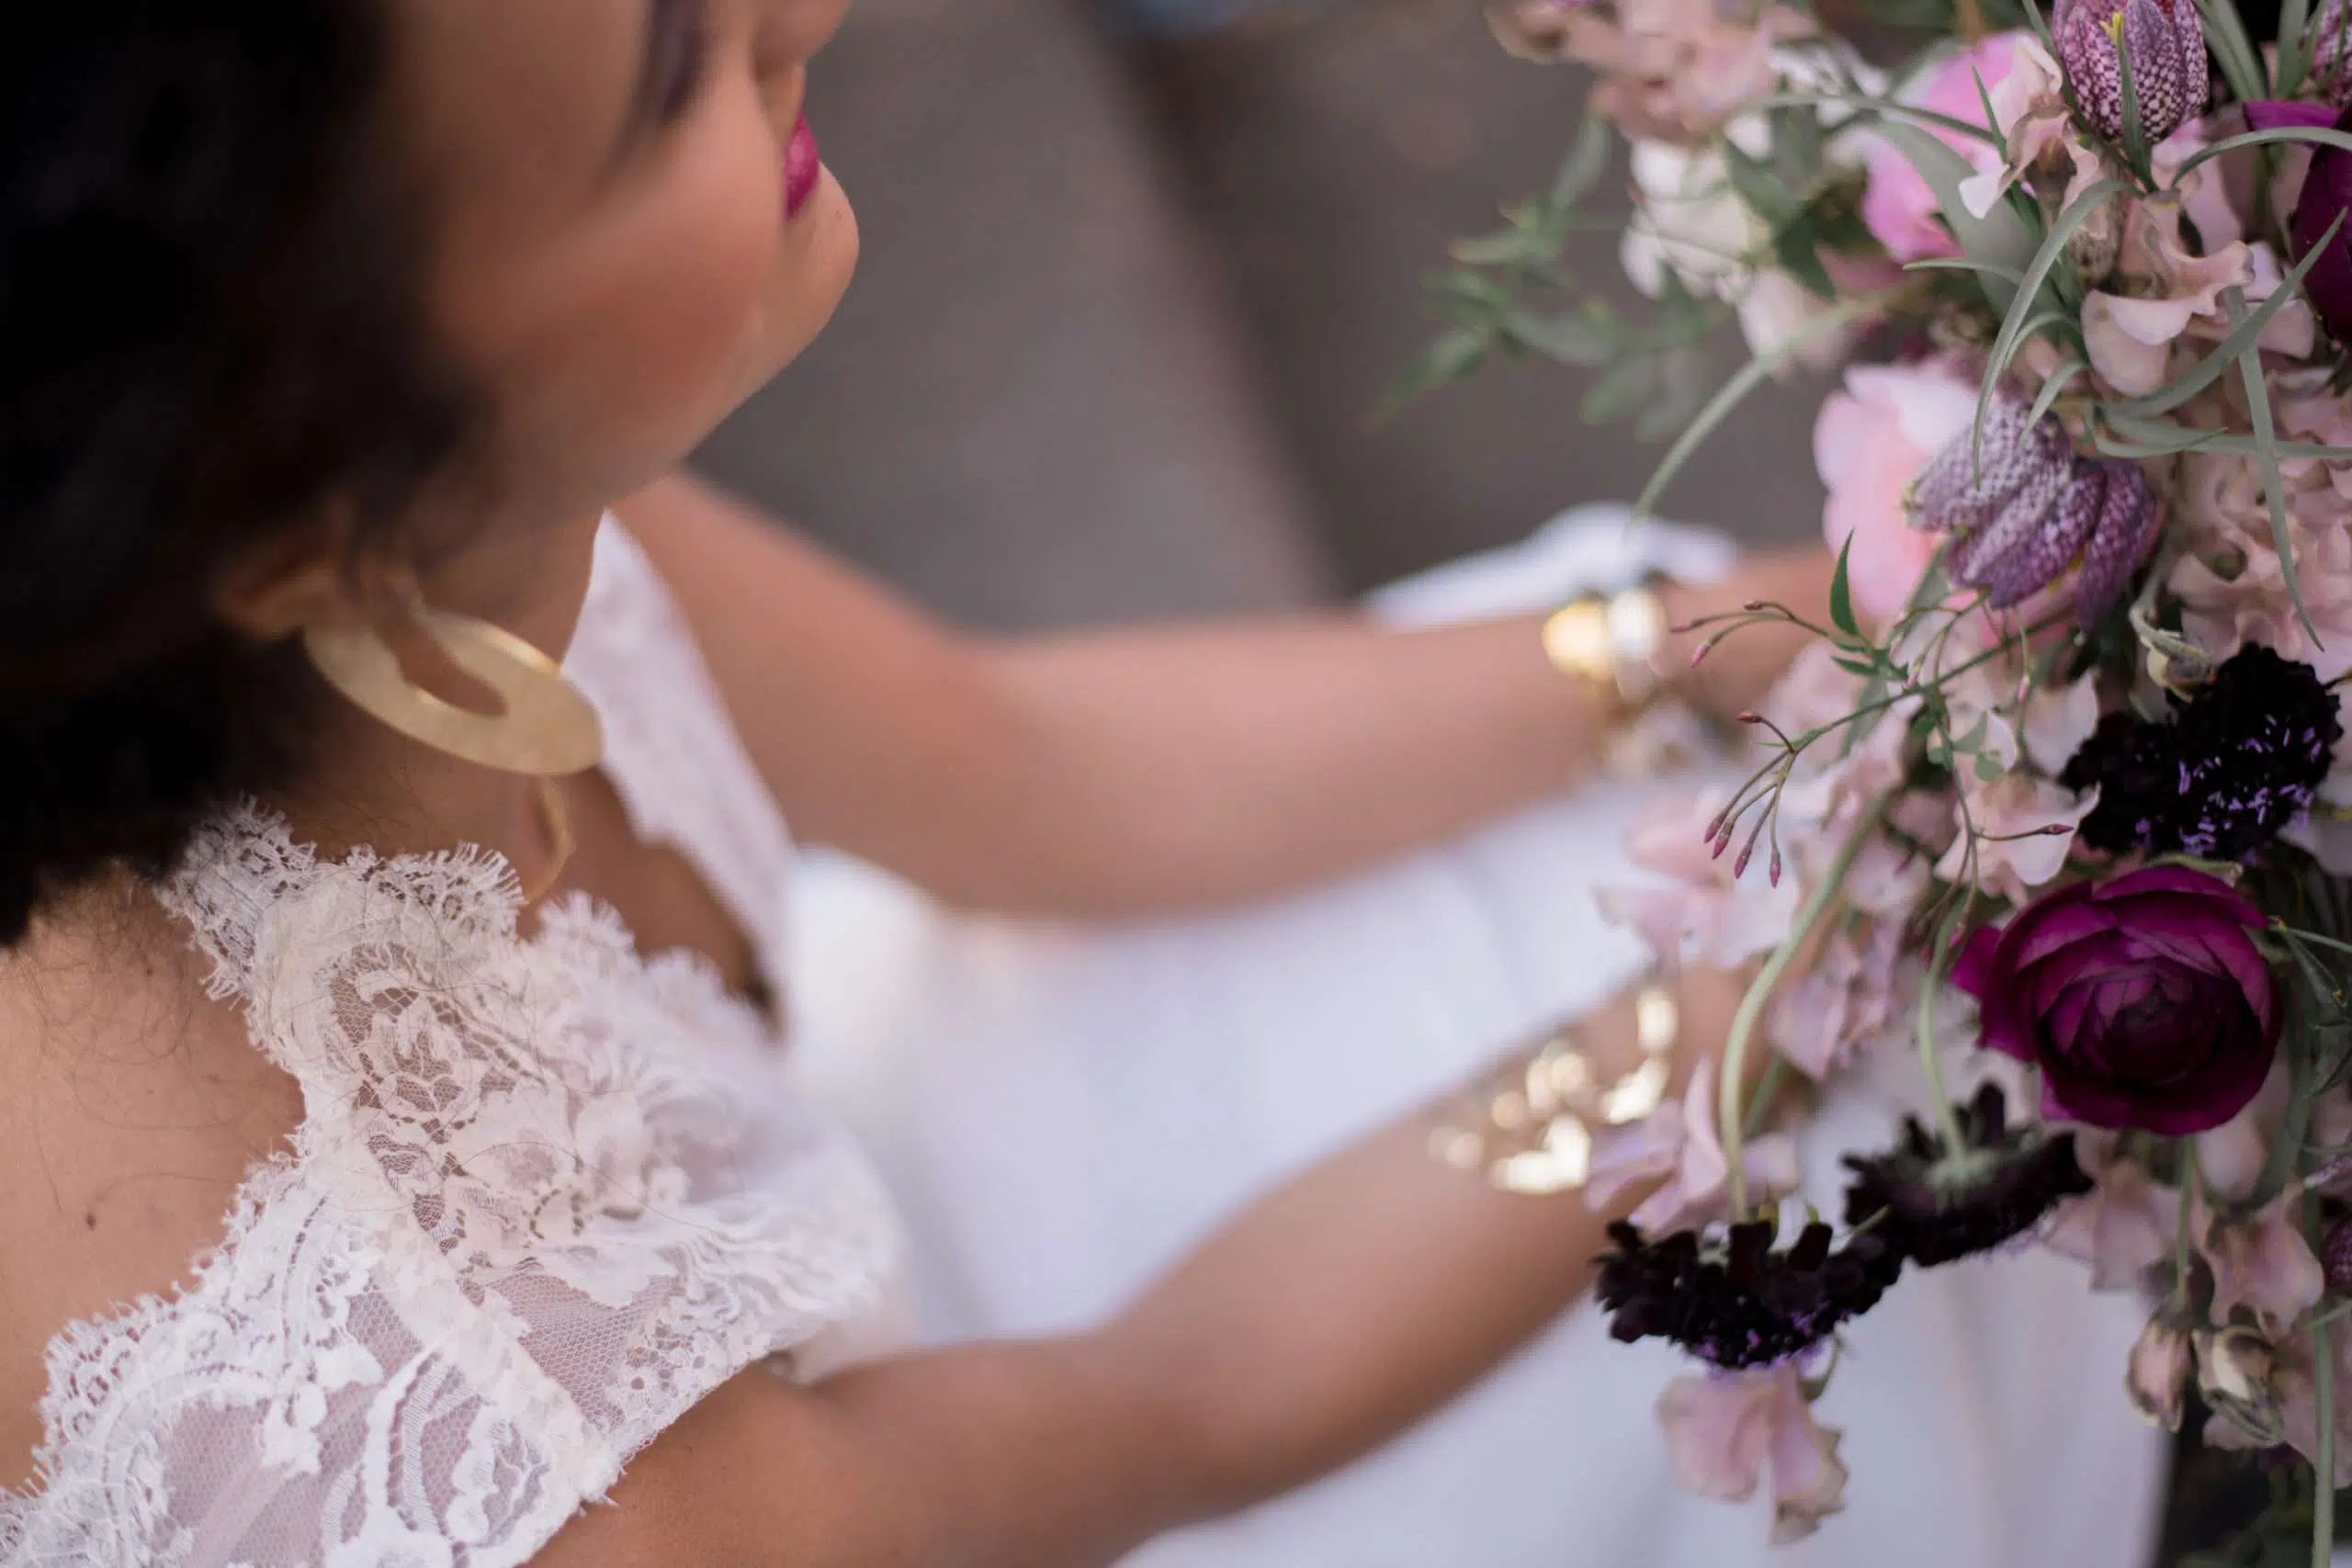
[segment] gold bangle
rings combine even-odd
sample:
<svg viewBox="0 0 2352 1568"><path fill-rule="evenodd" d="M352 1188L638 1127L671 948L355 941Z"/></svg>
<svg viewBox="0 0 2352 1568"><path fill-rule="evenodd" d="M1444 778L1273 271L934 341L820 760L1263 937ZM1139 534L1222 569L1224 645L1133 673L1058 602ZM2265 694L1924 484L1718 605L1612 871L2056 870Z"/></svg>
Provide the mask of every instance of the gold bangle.
<svg viewBox="0 0 2352 1568"><path fill-rule="evenodd" d="M1664 682L1658 662L1671 627L1659 594L1645 586L1606 596L1589 596L1566 605L1546 619L1541 634L1546 658L1561 673L1590 682L1612 694L1625 712L1639 712L1656 698Z"/></svg>
<svg viewBox="0 0 2352 1568"><path fill-rule="evenodd" d="M1590 1178L1594 1124L1618 1128L1645 1119L1662 1105L1671 1080L1681 1023L1679 1005L1671 989L1654 980L1639 988L1634 998L1635 1036L1643 1059L1631 1073L1602 1087L1573 1025L1554 1032L1532 1053L1490 1075L1463 1095L1453 1112L1431 1135L1430 1151L1439 1161L1464 1172L1479 1171L1498 1190L1532 1195L1552 1195L1581 1189Z"/></svg>

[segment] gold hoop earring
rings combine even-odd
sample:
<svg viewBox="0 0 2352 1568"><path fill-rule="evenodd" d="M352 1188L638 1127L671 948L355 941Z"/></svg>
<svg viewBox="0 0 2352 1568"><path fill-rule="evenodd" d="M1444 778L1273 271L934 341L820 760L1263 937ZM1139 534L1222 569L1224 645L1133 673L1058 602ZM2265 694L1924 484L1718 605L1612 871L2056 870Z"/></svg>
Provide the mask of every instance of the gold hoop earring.
<svg viewBox="0 0 2352 1568"><path fill-rule="evenodd" d="M555 779L543 777L537 781L537 797L542 829L548 839L548 861L537 877L524 885L524 906L527 908L537 906L557 887L576 852L577 841L560 787Z"/></svg>
<svg viewBox="0 0 2352 1568"><path fill-rule="evenodd" d="M504 705L502 714L483 714L456 705L418 686L404 673L391 647L371 628L311 626L303 631L304 650L322 677L343 696L386 726L435 750L501 772L544 777L570 775L595 767L603 755L603 730L596 709L553 660L523 639L490 622L430 608L419 600L411 610L415 622L456 666L493 691Z"/></svg>

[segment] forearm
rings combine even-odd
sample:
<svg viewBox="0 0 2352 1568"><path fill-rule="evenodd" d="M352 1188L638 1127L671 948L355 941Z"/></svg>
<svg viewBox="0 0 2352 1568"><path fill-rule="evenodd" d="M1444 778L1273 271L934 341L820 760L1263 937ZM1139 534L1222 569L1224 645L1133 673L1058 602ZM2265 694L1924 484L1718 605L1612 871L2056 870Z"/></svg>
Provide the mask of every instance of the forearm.
<svg viewBox="0 0 2352 1568"><path fill-rule="evenodd" d="M1425 1108L1274 1190L1213 1238L1106 1332L1168 1379L1205 1488L1193 1500L1196 1509L1230 1510L1299 1484L1374 1448L1441 1405L1514 1351L1588 1291L1606 1246L1605 1227L1648 1195L1640 1184L1596 1212L1580 1189L1542 1197L1509 1192L1431 1157L1430 1134L1451 1118ZM1678 1085L1701 1054L1716 1049L1743 988L1736 977L1699 970L1676 984L1683 1030L1675 1065ZM1638 1061L1634 998L1622 995L1577 1026L1601 1081L1613 1081Z"/></svg>
<svg viewBox="0 0 2352 1568"><path fill-rule="evenodd" d="M1443 1404L1564 1311L1588 1286L1602 1225L1576 1193L1541 1199L1505 1194L1429 1156L1430 1120L1419 1116L1368 1139L1252 1208L1108 1328L1061 1341L958 1348L852 1372L819 1390L819 1397L865 1436L876 1460L908 1479L902 1506L919 1542L906 1551L910 1568L1090 1568L1113 1562L1161 1531L1223 1515L1295 1488L1370 1450Z"/></svg>
<svg viewBox="0 0 2352 1568"><path fill-rule="evenodd" d="M1605 743L1610 715L1594 690L1563 677L1544 658L1533 618L1399 633L1351 615L1209 629L1140 630L1001 646L982 655L988 682L1015 738L1007 754L1017 761L989 815L1013 829L997 839L1003 859L987 872L992 903L1043 911L1114 914L1217 905L1291 889L1442 840L1570 786Z"/></svg>
<svg viewBox="0 0 2352 1568"><path fill-rule="evenodd" d="M1344 614L1273 625L999 641L962 637L928 620L726 497L681 480L635 497L622 510L684 608L753 758L804 835L887 865L958 905L1050 915L1125 915L1234 901L1328 876L1433 840L1570 784L1602 740L1605 716L1599 696L1549 667L1532 619L1401 634Z"/></svg>
<svg viewBox="0 0 2352 1568"><path fill-rule="evenodd" d="M1007 750L1023 770L1000 812L1028 826L1001 840L1030 852L994 868L1001 902L1052 911L1116 912L1211 905L1289 890L1434 843L1567 789L1598 770L1623 717L1612 691L1555 669L1543 649L1540 616L1401 631L1357 615L1191 630L1139 630L1003 645L982 656L987 686L1018 738ZM1747 626L1718 656L1693 669L1686 638L1660 660L1670 695L1725 717L1757 701L1804 637L1785 623ZM1675 621L1722 613L1759 593L1817 618L1826 563L1802 553L1760 559L1736 588L1664 586L1665 611Z"/></svg>
<svg viewBox="0 0 2352 1568"><path fill-rule="evenodd" d="M685 610L754 761L803 835L889 867L953 903L1027 914L1117 916L1200 908L1290 889L1431 843L1571 785L1599 762L1611 716L1604 693L1550 667L1533 617L1403 633L1344 614L1278 624L991 642L949 632L727 497L681 480L636 497L622 509ZM1696 673L1671 660L1684 695L1716 714L1734 713L1764 687L1796 641L1784 628L1757 627ZM1736 591L1807 604L1826 592L1826 567L1815 558L1770 559ZM1694 616L1737 601L1704 589L1670 593L1669 614Z"/></svg>
<svg viewBox="0 0 2352 1568"><path fill-rule="evenodd" d="M805 1393L749 1373L706 1400L634 1461L607 1509L587 1515L543 1560L548 1568L616 1568L651 1561L692 1568L733 1564L812 1568L1098 1568L1162 1530L1245 1506L1314 1478L1379 1444L1453 1395L1556 1316L1588 1288L1606 1227L1577 1191L1542 1198L1505 1193L1430 1156L1428 1137L1441 1117L1425 1109L1333 1156L1252 1205L1104 1329L1059 1340L956 1348L897 1359L843 1373ZM1680 1071L1718 1044L1740 987L1731 977L1698 973L1682 981ZM1639 1058L1631 999L1622 998L1577 1026L1600 1081L1612 1081Z"/></svg>
<svg viewBox="0 0 2352 1568"><path fill-rule="evenodd" d="M1579 1191L1542 1198L1506 1193L1430 1157L1439 1112L1423 1109L1366 1137L1260 1200L1100 1332L1050 1343L964 1348L854 1372L824 1387L819 1396L870 1433L910 1484L927 1543L910 1561L967 1568L1076 1568L1109 1562L1161 1530L1239 1509L1302 1484L1372 1450L1446 1402L1553 1320L1589 1288L1609 1214L1593 1213ZM1587 1039L1624 1044L1634 1032L1629 1003L1618 1001L1582 1025ZM1709 976L1689 1004L1706 1031L1728 1010L1727 983Z"/></svg>

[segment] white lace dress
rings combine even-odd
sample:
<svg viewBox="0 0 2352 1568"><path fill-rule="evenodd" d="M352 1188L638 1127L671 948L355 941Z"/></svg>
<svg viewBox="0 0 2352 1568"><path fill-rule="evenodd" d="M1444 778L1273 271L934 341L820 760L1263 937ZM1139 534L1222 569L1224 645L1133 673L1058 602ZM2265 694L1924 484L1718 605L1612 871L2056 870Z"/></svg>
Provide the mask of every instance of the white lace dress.
<svg viewBox="0 0 2352 1568"><path fill-rule="evenodd" d="M175 1292L67 1329L52 1344L37 1482L22 1497L0 1494L0 1566L15 1568L503 1568L524 1562L616 1478L628 1457L734 1373L764 1360L804 1376L888 1338L901 1240L886 1196L861 1154L787 1088L774 1021L730 996L699 957L640 957L616 916L581 898L554 908L526 938L511 872L485 853L321 863L257 807L214 824L164 896L215 964L215 989L243 1004L257 1045L301 1084L307 1113L293 1149L249 1173L219 1247ZM642 834L684 852L752 936L771 985L783 980L783 893L791 847L663 588L630 540L608 525L571 667L607 716L609 773Z"/></svg>

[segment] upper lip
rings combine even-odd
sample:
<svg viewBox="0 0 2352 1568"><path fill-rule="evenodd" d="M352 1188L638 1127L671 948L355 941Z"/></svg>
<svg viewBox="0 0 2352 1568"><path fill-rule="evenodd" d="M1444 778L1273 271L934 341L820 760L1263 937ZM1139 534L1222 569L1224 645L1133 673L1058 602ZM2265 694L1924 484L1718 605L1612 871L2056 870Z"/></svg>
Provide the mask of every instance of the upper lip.
<svg viewBox="0 0 2352 1568"><path fill-rule="evenodd" d="M807 91L807 75L805 67L795 73L796 78L786 109L781 121L787 142L797 131L805 118Z"/></svg>

